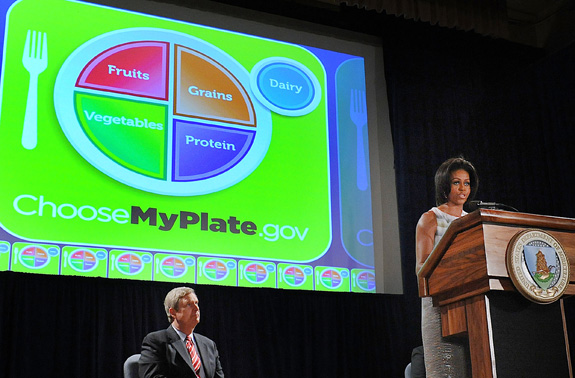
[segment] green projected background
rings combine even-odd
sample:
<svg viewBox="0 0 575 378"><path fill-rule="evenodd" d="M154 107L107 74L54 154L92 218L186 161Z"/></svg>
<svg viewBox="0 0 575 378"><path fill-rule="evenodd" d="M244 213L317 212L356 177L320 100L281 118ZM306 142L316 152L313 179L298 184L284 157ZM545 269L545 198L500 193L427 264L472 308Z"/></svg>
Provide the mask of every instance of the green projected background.
<svg viewBox="0 0 575 378"><path fill-rule="evenodd" d="M5 11L2 65L2 99L0 119L0 270L38 273L309 290L375 292L375 287L364 63L359 57L82 2L58 0L17 0Z"/></svg>

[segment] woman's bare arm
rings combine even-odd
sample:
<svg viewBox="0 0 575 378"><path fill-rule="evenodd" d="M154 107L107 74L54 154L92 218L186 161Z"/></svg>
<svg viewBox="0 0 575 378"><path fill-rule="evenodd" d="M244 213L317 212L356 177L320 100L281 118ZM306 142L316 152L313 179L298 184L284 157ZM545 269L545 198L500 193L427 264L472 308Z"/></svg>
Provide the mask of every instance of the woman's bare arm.
<svg viewBox="0 0 575 378"><path fill-rule="evenodd" d="M429 210L421 216L416 227L416 274L429 256L434 246L435 235L437 227L437 220L435 214Z"/></svg>

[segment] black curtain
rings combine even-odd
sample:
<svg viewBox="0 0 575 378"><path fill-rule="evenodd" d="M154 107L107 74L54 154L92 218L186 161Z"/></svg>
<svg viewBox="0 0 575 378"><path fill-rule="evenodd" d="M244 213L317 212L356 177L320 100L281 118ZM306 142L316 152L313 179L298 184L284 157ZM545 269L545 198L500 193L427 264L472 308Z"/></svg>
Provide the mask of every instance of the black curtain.
<svg viewBox="0 0 575 378"><path fill-rule="evenodd" d="M575 217L575 207L572 194L574 158L573 154L574 126L575 50L573 46L550 56L539 50L488 38L366 12L347 10L353 14L342 23L353 29L381 35L384 43L383 50L394 146L404 290L405 295L383 295L331 293L207 286L196 286L203 315L197 331L214 339L219 346L226 377L402 377L412 348L420 343L419 302L414 272L414 231L419 215L433 206L433 174L438 165L448 157L461 154L475 163L481 178L478 199L508 204L524 212ZM139 352L141 340L145 333L168 326L162 306L164 294L175 285L166 283L25 274L0 271L0 377L52 377L110 378L122 376L122 363L131 354ZM568 319L573 317L573 304L568 302Z"/></svg>
<svg viewBox="0 0 575 378"><path fill-rule="evenodd" d="M401 352L409 347L403 336L407 315L401 296L373 294L330 293L224 287L203 285L196 287L201 309L201 321L196 330L217 342L226 377L236 378L241 377L401 377L405 366ZM168 322L163 307L164 296L175 285L171 283L40 275L9 272L0 272L0 341L0 376L9 378L52 377L105 378L122 377L122 364L131 354L139 353L141 340L147 332L168 327Z"/></svg>
<svg viewBox="0 0 575 378"><path fill-rule="evenodd" d="M525 130L534 129L531 125L517 135L517 122L508 122L508 118L522 116L530 105L520 106L513 95L524 93L525 82L519 79L519 71L529 71L538 60L543 58L543 51L468 33L433 27L421 23L409 25L396 21L393 29L384 33L384 61L394 149L394 164L396 175L402 266L406 301L414 311L414 322L411 328L419 330L420 318L415 266L415 228L420 215L435 205L434 180L435 170L445 159L456 156L463 156L472 161L478 170L480 182L477 198L504 203L526 210L517 203L525 193L517 189L517 180L523 181L522 170L509 166L521 164L510 156L523 143L513 138L524 138Z"/></svg>
<svg viewBox="0 0 575 378"><path fill-rule="evenodd" d="M405 301L411 309L419 308L415 268L415 228L420 215L435 205L433 174L442 161L454 156L463 156L473 162L479 174L480 182L477 199L510 205L522 212L575 218L575 200L572 195L574 186L575 156L572 152L575 137L575 44L550 55L543 50L455 31L430 27L424 24L410 25L396 23L396 27L383 34L385 69L393 138ZM565 304L573 361L575 318L575 300L567 300ZM415 310L412 330L418 329L420 314Z"/></svg>

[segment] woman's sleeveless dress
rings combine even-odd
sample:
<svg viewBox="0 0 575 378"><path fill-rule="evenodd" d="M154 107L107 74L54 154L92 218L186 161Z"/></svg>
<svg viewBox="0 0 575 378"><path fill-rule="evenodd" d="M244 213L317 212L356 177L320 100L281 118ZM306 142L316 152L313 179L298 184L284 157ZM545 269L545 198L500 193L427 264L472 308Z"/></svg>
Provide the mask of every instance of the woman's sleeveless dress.
<svg viewBox="0 0 575 378"><path fill-rule="evenodd" d="M471 370L469 360L468 340L464 339L444 339L441 335L441 319L439 307L433 307L431 297L424 297L422 300L422 335L424 350L424 355L427 378L462 378L471 377ZM435 236L435 246L444 234L451 222L457 218L434 207L430 210L436 215L437 223L437 230ZM462 215L466 215L465 211Z"/></svg>

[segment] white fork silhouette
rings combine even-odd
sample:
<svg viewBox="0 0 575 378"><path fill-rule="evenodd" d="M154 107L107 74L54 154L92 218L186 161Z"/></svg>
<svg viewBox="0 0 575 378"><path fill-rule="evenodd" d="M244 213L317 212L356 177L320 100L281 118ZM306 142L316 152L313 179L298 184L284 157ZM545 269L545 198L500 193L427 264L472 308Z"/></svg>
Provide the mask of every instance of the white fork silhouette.
<svg viewBox="0 0 575 378"><path fill-rule="evenodd" d="M367 123L367 115L365 91L352 89L350 97L350 117L356 128L356 168L357 172L356 183L358 189L364 191L368 188L367 165L365 154L365 143L363 135L363 131L364 127Z"/></svg>
<svg viewBox="0 0 575 378"><path fill-rule="evenodd" d="M48 62L46 33L28 30L22 59L23 65L30 75L28 94L25 113L22 137L22 145L27 149L32 149L36 147L37 143L37 110L38 106L37 101L38 77L46 68Z"/></svg>

